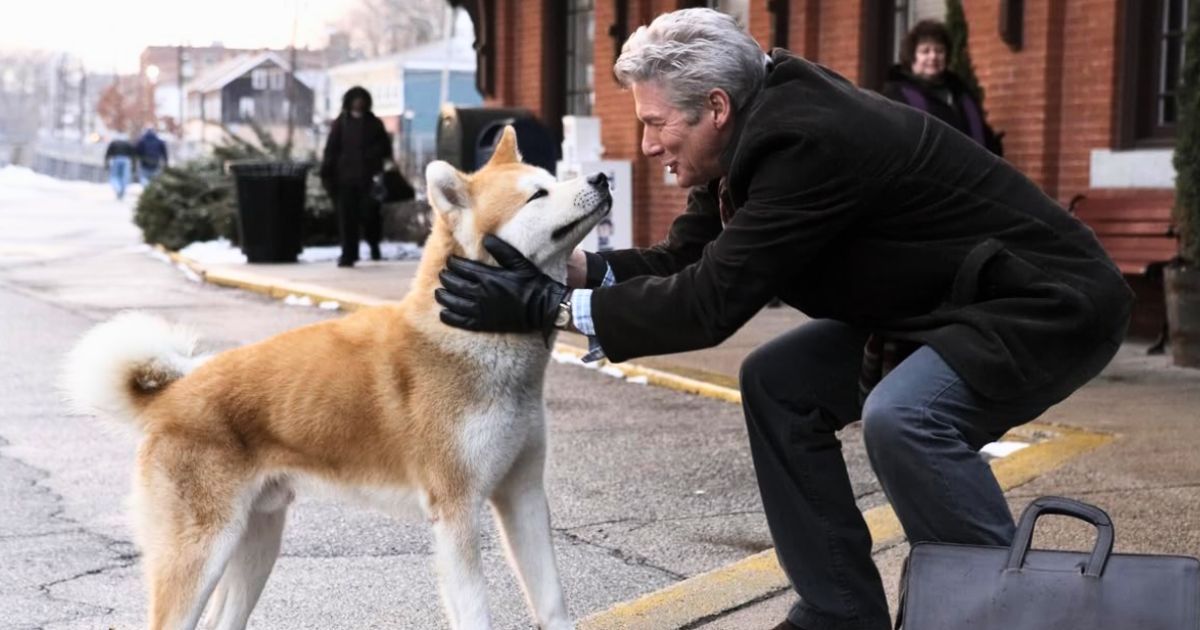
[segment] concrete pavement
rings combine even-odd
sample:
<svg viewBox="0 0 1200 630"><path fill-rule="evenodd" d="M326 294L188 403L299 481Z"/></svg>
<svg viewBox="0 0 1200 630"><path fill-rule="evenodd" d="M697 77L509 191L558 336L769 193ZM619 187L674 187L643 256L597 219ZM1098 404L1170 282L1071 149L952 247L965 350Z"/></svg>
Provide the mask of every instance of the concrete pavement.
<svg viewBox="0 0 1200 630"><path fill-rule="evenodd" d="M1074 497L1099 505L1113 516L1117 534L1116 552L1200 554L1200 371L1172 367L1166 357L1146 357L1144 343L1129 342L1100 377L1018 433L1034 446L992 463L1016 515L1035 497L1050 494ZM782 618L793 597L769 550L711 572L692 577L581 620L583 628L770 628ZM176 258L210 282L274 295L308 295L316 301L332 299L349 308L402 298L417 264L412 261L363 263L352 269L337 268L332 263L279 265L207 265ZM631 377L736 403L736 372L743 356L762 342L805 321L800 313L785 308L765 310L719 348L638 360L635 365L612 366ZM866 512L876 543L875 554L894 609L899 569L908 550L898 525L886 505ZM1092 537L1088 527L1065 518L1052 517L1039 521L1036 547L1090 549ZM561 355L577 354L586 343L576 335L560 336Z"/></svg>

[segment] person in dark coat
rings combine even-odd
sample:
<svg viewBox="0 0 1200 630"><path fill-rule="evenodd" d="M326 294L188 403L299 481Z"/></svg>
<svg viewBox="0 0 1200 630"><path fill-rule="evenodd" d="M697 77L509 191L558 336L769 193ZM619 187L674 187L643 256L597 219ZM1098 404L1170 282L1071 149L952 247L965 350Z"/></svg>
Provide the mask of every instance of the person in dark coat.
<svg viewBox="0 0 1200 630"><path fill-rule="evenodd" d="M776 553L799 598L779 628L887 630L891 624L881 579L871 557L872 538L855 501L836 431L861 418L869 460L910 542L929 541L1009 546L1016 528L1001 489L978 449L1016 426L1029 422L1094 377L1115 355L1126 331L1134 295L1091 231L1011 165L939 119L862 89L826 68L777 48L767 56L731 17L709 9L688 9L662 15L630 36L614 69L619 82L631 89L643 130L642 151L663 163L690 192L686 209L673 223L666 240L650 248L573 254L565 284L539 272L515 249L491 234L483 242L500 267L451 257L436 293L444 323L473 331L538 332L549 323L590 336L592 353L616 361L716 346L734 333L776 295L812 320L754 350L741 365L740 384L754 465Z"/></svg>
<svg viewBox="0 0 1200 630"><path fill-rule="evenodd" d="M384 162L392 158L390 139L381 120L372 113L372 97L366 89L355 85L344 94L341 114L334 120L325 148L320 173L320 177L338 212L341 250L338 266L351 268L358 259L359 245L359 224L363 226L372 260L381 260L380 243L382 235L382 221L379 203L371 196L372 178L383 171Z"/></svg>
<svg viewBox="0 0 1200 630"><path fill-rule="evenodd" d="M130 183L133 173L133 160L136 155L136 149L124 133L115 134L106 149L104 160L105 167L109 173L109 180L118 200L122 200L126 190Z"/></svg>
<svg viewBox="0 0 1200 630"><path fill-rule="evenodd" d="M906 104L934 116L968 136L997 155L1003 156L1001 137L986 122L985 114L978 101L961 78L948 68L951 44L949 32L943 24L935 20L923 20L913 27L902 42L900 53L900 63L891 68L881 93L892 99Z"/></svg>
<svg viewBox="0 0 1200 630"><path fill-rule="evenodd" d="M169 163L166 143L159 138L153 128L147 128L136 144L136 150L138 161L138 170L140 182L144 186L149 184Z"/></svg>

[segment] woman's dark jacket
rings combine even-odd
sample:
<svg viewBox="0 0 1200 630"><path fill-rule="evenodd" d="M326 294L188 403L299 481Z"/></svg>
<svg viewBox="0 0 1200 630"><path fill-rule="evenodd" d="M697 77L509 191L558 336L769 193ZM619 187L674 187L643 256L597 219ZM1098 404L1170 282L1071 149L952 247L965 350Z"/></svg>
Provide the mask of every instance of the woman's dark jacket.
<svg viewBox="0 0 1200 630"><path fill-rule="evenodd" d="M973 97L962 80L954 73L948 70L935 82L926 81L913 75L900 64L891 68L881 93L891 99L912 106L936 117L967 135L997 155L1003 156L1001 139L986 122L985 115L977 99Z"/></svg>
<svg viewBox="0 0 1200 630"><path fill-rule="evenodd" d="M736 115L736 134L721 157L733 216L723 227L717 198L718 182L692 189L686 211L674 221L667 239L654 247L602 253L619 283L593 291L591 303L598 340L610 360L616 361L714 346L730 336L775 296L814 318L832 318L891 338L931 345L976 391L1001 400L1059 383L1083 357L1101 345L1121 343L1133 295L1090 229L1069 214L1015 168L935 118L856 87L835 72L776 49L763 91Z"/></svg>
<svg viewBox="0 0 1200 630"><path fill-rule="evenodd" d="M374 175L382 171L384 161L392 156L390 139L381 120L371 112L371 98L368 92L361 88L353 88L344 95L342 112L333 123L325 147L320 172L320 176L325 187L332 195L339 184L366 186ZM362 116L356 117L350 113L350 105L355 97L365 98L366 106Z"/></svg>

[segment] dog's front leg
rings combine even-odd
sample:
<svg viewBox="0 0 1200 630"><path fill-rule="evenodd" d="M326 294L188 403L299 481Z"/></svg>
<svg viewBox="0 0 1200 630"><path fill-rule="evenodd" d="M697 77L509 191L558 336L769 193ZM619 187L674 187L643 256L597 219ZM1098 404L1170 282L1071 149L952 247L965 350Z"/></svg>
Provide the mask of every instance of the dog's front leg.
<svg viewBox="0 0 1200 630"><path fill-rule="evenodd" d="M482 570L479 546L479 524L480 506L472 502L445 507L437 511L433 525L436 548L436 562L440 590L451 626L455 630L490 630L491 624L487 601L486 584Z"/></svg>
<svg viewBox="0 0 1200 630"><path fill-rule="evenodd" d="M543 483L545 452L544 434L539 434L532 438L515 462L512 469L493 493L491 501L499 523L510 560L519 576L529 605L541 630L568 630L573 628L567 613L553 549L548 505Z"/></svg>

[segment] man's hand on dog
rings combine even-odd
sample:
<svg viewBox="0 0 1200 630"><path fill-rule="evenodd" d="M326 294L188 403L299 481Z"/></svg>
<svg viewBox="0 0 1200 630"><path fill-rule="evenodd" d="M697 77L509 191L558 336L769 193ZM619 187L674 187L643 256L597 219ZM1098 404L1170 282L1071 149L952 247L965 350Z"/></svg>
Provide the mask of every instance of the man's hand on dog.
<svg viewBox="0 0 1200 630"><path fill-rule="evenodd" d="M454 256L449 259L446 268L439 275L443 288L435 289L435 299L443 308L440 314L441 321L449 325L468 330L490 332L522 332L541 331L547 339L552 331L558 307L569 291L568 287L546 275L516 249L500 238L490 234L484 237L482 244L501 266L496 267Z"/></svg>

